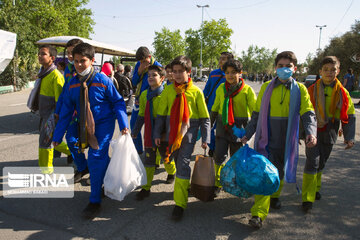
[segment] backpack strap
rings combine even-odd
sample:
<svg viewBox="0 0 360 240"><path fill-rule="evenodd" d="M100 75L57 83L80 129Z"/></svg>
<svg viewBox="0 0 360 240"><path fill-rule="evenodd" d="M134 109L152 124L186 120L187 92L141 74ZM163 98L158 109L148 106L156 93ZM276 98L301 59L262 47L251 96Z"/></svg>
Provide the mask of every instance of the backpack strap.
<svg viewBox="0 0 360 240"><path fill-rule="evenodd" d="M224 75L221 75L217 80L213 86L210 92L206 97L205 100L207 104L209 100L209 98L212 94L215 89L215 88Z"/></svg>

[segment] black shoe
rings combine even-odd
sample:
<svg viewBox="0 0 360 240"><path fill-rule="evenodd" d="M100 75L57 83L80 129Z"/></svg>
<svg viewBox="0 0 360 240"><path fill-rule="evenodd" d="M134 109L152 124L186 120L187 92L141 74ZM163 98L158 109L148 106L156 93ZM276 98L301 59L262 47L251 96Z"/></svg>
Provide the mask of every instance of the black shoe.
<svg viewBox="0 0 360 240"><path fill-rule="evenodd" d="M320 200L321 199L321 195L320 192L316 192L315 198L316 200Z"/></svg>
<svg viewBox="0 0 360 240"><path fill-rule="evenodd" d="M274 209L280 209L281 207L281 200L280 202L279 198L271 198L270 201L270 207Z"/></svg>
<svg viewBox="0 0 360 240"><path fill-rule="evenodd" d="M220 193L221 189L221 187L216 187L215 185L214 190L214 198L218 197Z"/></svg>
<svg viewBox="0 0 360 240"><path fill-rule="evenodd" d="M175 178L175 176L170 174L169 173L166 180L166 184L172 184L174 182Z"/></svg>
<svg viewBox="0 0 360 240"><path fill-rule="evenodd" d="M262 221L260 217L256 216L252 216L252 217L249 221L249 225L257 229L260 229L262 226Z"/></svg>
<svg viewBox="0 0 360 240"><path fill-rule="evenodd" d="M210 149L209 148L208 155L211 157L213 157L214 153L214 151Z"/></svg>
<svg viewBox="0 0 360 240"><path fill-rule="evenodd" d="M60 158L61 156L61 152L58 151L54 149L53 158Z"/></svg>
<svg viewBox="0 0 360 240"><path fill-rule="evenodd" d="M193 196L192 194L191 187L191 186L187 189L188 191L188 197Z"/></svg>
<svg viewBox="0 0 360 240"><path fill-rule="evenodd" d="M303 202L302 204L302 208L305 213L309 212L312 208L313 203L311 202Z"/></svg>
<svg viewBox="0 0 360 240"><path fill-rule="evenodd" d="M105 198L106 197L105 193L104 186L102 186L102 198Z"/></svg>
<svg viewBox="0 0 360 240"><path fill-rule="evenodd" d="M136 194L136 200L140 201L147 197L149 197L150 193L150 190L141 189L141 191Z"/></svg>
<svg viewBox="0 0 360 240"><path fill-rule="evenodd" d="M67 156L67 164L71 164L73 162L73 158L71 154Z"/></svg>
<svg viewBox="0 0 360 240"><path fill-rule="evenodd" d="M179 206L175 206L172 213L172 218L174 221L178 221L182 219L184 210L183 208Z"/></svg>
<svg viewBox="0 0 360 240"><path fill-rule="evenodd" d="M82 216L87 219L91 219L95 218L98 213L100 212L101 208L101 204L99 203L92 203L90 202L84 210L83 209Z"/></svg>
<svg viewBox="0 0 360 240"><path fill-rule="evenodd" d="M88 168L84 169L86 170L81 171L81 172L76 170L74 176L74 183L79 183L84 175L88 174L89 172Z"/></svg>

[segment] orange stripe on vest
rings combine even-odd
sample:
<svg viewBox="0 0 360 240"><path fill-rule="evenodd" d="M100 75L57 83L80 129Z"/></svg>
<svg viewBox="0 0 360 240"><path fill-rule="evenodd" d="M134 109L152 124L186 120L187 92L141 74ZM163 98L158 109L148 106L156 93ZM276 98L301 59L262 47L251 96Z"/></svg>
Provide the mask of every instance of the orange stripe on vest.
<svg viewBox="0 0 360 240"><path fill-rule="evenodd" d="M101 87L105 89L107 88L104 84L100 83L93 83L92 82L91 87Z"/></svg>
<svg viewBox="0 0 360 240"><path fill-rule="evenodd" d="M81 84L79 83L71 85L70 84L69 89L70 89L78 87L80 87Z"/></svg>

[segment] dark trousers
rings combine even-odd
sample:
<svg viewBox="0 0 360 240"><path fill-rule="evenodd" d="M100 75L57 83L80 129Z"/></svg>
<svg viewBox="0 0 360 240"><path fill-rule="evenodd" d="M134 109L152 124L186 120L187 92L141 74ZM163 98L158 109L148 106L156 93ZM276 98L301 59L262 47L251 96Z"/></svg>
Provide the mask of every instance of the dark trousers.
<svg viewBox="0 0 360 240"><path fill-rule="evenodd" d="M306 161L305 165L304 172L310 174L316 174L317 172L321 172L324 168L327 161L331 153L333 146L333 144L326 144L318 141L317 145L311 148L306 148Z"/></svg>

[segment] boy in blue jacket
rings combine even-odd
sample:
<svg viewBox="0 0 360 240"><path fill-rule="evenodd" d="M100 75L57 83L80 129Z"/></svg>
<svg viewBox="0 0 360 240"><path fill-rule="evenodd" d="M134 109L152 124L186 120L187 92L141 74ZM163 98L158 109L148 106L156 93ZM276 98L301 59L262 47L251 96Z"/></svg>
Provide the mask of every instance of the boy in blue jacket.
<svg viewBox="0 0 360 240"><path fill-rule="evenodd" d="M74 160L77 169L74 176L74 183L80 182L83 176L89 172L87 167L87 163L85 160L85 154L79 150L76 144L78 140L76 136L77 134L76 112L74 112L72 121L69 124L65 138ZM68 41L66 45L66 49L69 62L65 69L64 73L64 77L65 81L63 88L58 100L55 111L55 117L58 119L64 100L64 93L67 88L70 81L76 74L76 71L74 65L74 59L72 53L72 51L77 44L83 43L83 41L75 38Z"/></svg>
<svg viewBox="0 0 360 240"><path fill-rule="evenodd" d="M128 126L125 102L118 92L110 79L102 74L95 72L92 66L94 62L95 49L89 44L85 43L81 43L73 49L74 63L77 74L70 82L68 87L64 93L64 100L63 104L53 138L53 145L56 146L61 142L64 134L72 118L74 111L76 111L79 118L78 148L83 152L89 145L88 158L88 166L90 174L91 187L90 202L84 210L82 215L86 218L93 219L100 210L103 179L110 160L108 155L109 143L112 138L115 127L115 119L118 119L119 128L123 134L128 133Z"/></svg>

